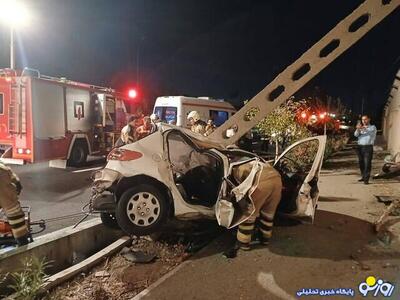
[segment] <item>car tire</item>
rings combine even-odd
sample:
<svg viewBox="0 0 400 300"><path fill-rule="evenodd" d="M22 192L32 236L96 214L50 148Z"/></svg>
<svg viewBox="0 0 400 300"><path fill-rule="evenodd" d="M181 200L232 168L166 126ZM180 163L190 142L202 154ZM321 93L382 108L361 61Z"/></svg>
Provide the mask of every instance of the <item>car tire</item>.
<svg viewBox="0 0 400 300"><path fill-rule="evenodd" d="M153 185L147 184L141 184L125 191L120 198L117 205L116 214L117 221L122 230L126 232L127 234L139 236L148 235L158 232L166 222L168 214L168 203L166 198L160 190Z"/></svg>
<svg viewBox="0 0 400 300"><path fill-rule="evenodd" d="M68 165L71 166L78 167L82 166L86 163L88 154L87 145L83 142L79 142L81 141L75 143L70 154L70 156L68 160Z"/></svg>
<svg viewBox="0 0 400 300"><path fill-rule="evenodd" d="M120 229L116 218L115 213L113 213L101 212L100 215L101 220L104 225L109 228L116 229Z"/></svg>

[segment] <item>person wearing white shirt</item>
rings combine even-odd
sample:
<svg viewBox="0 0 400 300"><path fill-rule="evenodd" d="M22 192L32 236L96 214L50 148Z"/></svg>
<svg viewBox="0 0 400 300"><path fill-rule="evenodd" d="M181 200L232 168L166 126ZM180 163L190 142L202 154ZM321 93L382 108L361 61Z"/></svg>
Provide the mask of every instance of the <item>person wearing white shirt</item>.
<svg viewBox="0 0 400 300"><path fill-rule="evenodd" d="M373 154L373 146L375 141L376 135L377 130L375 126L370 124L370 118L365 114L362 118L361 123L357 124L356 129L354 136L358 138L358 147L357 151L359 160L359 164L361 173L361 177L358 182L364 182L364 184L369 184L369 181L371 169L371 165Z"/></svg>

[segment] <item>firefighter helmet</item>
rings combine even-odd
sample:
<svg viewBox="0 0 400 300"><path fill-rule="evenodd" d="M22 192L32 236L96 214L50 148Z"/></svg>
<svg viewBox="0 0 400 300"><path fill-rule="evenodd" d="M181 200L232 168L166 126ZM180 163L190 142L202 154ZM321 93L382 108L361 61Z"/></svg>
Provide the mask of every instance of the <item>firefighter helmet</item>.
<svg viewBox="0 0 400 300"><path fill-rule="evenodd" d="M196 111L192 111L188 114L187 118L188 120L192 118L194 122L196 122L200 120L201 119L200 114Z"/></svg>

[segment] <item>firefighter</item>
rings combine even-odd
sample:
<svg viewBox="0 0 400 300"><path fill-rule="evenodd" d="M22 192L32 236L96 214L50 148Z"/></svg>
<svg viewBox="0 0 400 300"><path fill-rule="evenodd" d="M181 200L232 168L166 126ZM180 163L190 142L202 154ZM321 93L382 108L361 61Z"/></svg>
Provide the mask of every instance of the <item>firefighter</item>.
<svg viewBox="0 0 400 300"><path fill-rule="evenodd" d="M135 116L130 116L129 120L127 125L123 127L121 131L121 135L116 144L116 147L119 147L128 144L136 142L138 138L137 139L136 128L138 127L140 119L139 117L134 115Z"/></svg>
<svg viewBox="0 0 400 300"><path fill-rule="evenodd" d="M187 119L191 127L191 131L203 135L207 134L206 133L206 128L207 124L202 120L201 119L200 114L196 111L192 111L188 114Z"/></svg>
<svg viewBox="0 0 400 300"><path fill-rule="evenodd" d="M211 134L215 129L216 127L213 122L213 120L209 119L207 122L207 124L205 130L205 136L207 136Z"/></svg>
<svg viewBox="0 0 400 300"><path fill-rule="evenodd" d="M253 201L254 207L254 213L247 212L249 215L245 221L238 226L236 237L236 243L234 247L223 254L228 257L234 257L238 249L246 250L250 250L250 244L254 230L261 245L267 245L272 235L273 222L276 210L281 199L282 183L280 173L267 163L255 162L254 161L234 167L233 172L234 179L238 182L243 182L249 175L253 167L253 163L259 163L262 167L258 176L259 176L254 190L252 190L250 195Z"/></svg>
<svg viewBox="0 0 400 300"><path fill-rule="evenodd" d="M150 119L152 124L152 132L153 132L157 131L159 126L161 122L161 121L158 115L153 113L154 114L150 115Z"/></svg>
<svg viewBox="0 0 400 300"><path fill-rule="evenodd" d="M145 116L143 119L143 125L139 126L136 130L136 135L138 140L143 138L154 132L154 129L152 125L153 125L149 116Z"/></svg>
<svg viewBox="0 0 400 300"><path fill-rule="evenodd" d="M0 207L4 211L12 230L12 233L19 247L28 244L29 233L27 225L25 219L25 215L21 207L18 198L19 193L23 189L17 176L11 169L0 162Z"/></svg>

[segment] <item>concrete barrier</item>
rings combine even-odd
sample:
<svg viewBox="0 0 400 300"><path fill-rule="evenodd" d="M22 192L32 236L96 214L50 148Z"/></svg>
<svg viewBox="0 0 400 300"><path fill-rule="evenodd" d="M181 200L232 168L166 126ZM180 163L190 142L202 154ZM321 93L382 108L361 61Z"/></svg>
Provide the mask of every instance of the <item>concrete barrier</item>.
<svg viewBox="0 0 400 300"><path fill-rule="evenodd" d="M103 225L100 219L96 218L81 224L75 229L71 227L59 230L37 238L34 242L22 247L14 249L0 255L0 278L2 278L1 274L5 274L21 270L23 260L28 257L33 256L51 262L51 266L46 270L47 274L52 275L76 263L78 263L96 252L106 247L124 235L122 231L111 229ZM7 280L0 285L0 291L5 290L8 283Z"/></svg>

